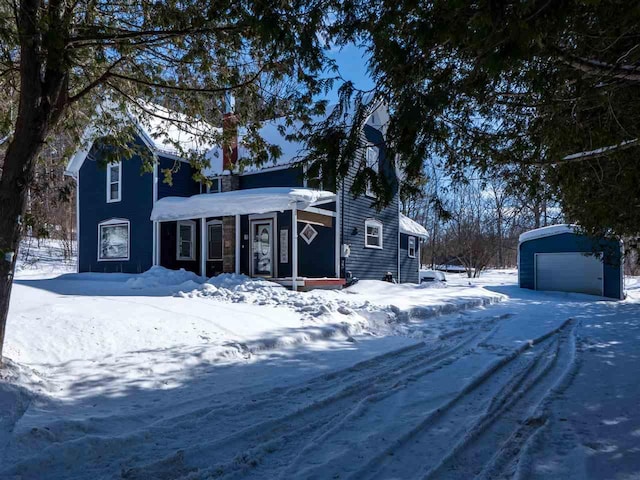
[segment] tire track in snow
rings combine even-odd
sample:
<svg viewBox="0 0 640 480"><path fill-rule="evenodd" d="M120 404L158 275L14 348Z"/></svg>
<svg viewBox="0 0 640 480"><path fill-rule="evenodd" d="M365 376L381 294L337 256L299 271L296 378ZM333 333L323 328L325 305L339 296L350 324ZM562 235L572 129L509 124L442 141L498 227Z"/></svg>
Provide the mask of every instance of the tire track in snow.
<svg viewBox="0 0 640 480"><path fill-rule="evenodd" d="M524 460L527 451L537 433L547 426L550 420L552 403L555 398L567 389L575 377L580 366L577 331L581 323L577 322L573 327L567 341L567 347L560 352L565 359L559 375L534 406L529 409L528 415L521 420L519 426L493 456L476 478L481 479L522 478L528 466Z"/></svg>
<svg viewBox="0 0 640 480"><path fill-rule="evenodd" d="M342 389L285 415L252 425L231 435L199 445L184 452L182 457L187 463L189 458L197 459L212 451L221 452L231 450L231 459L209 468L200 472L203 477L211 476L218 478L239 475L259 465L263 458L277 451L283 456L295 454L294 444L313 445L314 437L341 425L345 418L361 409L363 404L377 401L394 394L406 387L408 383L452 363L471 352L494 335L496 328L491 329L488 334L480 337L481 333L505 316L491 318L482 329L477 329L451 345L424 348L404 361L398 362L395 355L386 355L388 362L379 362L384 367L381 373L366 376L356 375L352 383L348 382ZM166 462L166 459L141 467L134 467L126 472L125 478L143 478Z"/></svg>
<svg viewBox="0 0 640 480"><path fill-rule="evenodd" d="M525 344L503 357L493 362L481 372L475 376L452 398L432 411L418 423L398 437L386 448L375 456L348 478L354 479L373 478L448 478L447 475L435 475L450 456L462 451L468 442L487 429L493 420L498 419L503 411L522 397L528 388L536 384L550 368L549 362L543 362L540 367L541 358L547 350L543 347L533 351L533 358L527 359L522 355L530 349L534 349L548 342L550 338L563 332L574 320L568 319L557 328ZM488 392L497 387L497 393L488 400L484 412L477 416L469 413L474 411ZM451 454L451 443L442 438L446 433L455 434L451 440L454 444ZM458 419L472 417L471 424L460 423ZM466 474L458 478L471 478L474 476ZM515 362L516 372L510 372ZM452 425L457 426L457 430L452 432ZM422 463L415 461L423 458Z"/></svg>
<svg viewBox="0 0 640 480"><path fill-rule="evenodd" d="M482 333L482 328L471 332L465 331L458 333L463 338L450 337L444 345L429 346L422 342L374 357L344 369L324 374L293 387L277 387L245 399L245 403L231 402L227 404L198 408L196 406L209 403L206 398L191 407L187 406L186 412L167 417L123 434L106 434L94 428L89 429L86 420L68 421L62 422L67 425L76 423L79 428L70 430L82 435L64 439L60 438L31 456L25 458L7 471L0 469L0 475L15 472L28 476L32 467L42 460L53 465L72 452L83 450L88 456L77 459L81 463L105 462L108 457L125 466L141 462L136 454L138 445L148 456L148 438L156 439L156 451L165 457L167 451L175 451L182 447L187 439L195 443L213 443L224 446L229 442L238 441L246 434L258 434L288 418L294 418L299 414L328 406L344 397L355 394L369 387L377 378L388 379L399 369L408 368L413 364L422 362L439 351L447 351L445 345L453 345L450 350L462 348ZM236 429L235 433L220 437L217 430L219 426L215 421L226 415L255 417L255 413L263 411L268 415L274 412L281 412L284 405L306 405L295 409L281 417L258 423L253 422L245 428ZM91 419L93 423L116 423L130 416L125 415ZM145 478L150 478L137 469L124 469L125 474L137 479L135 471ZM307 399L321 397L326 395L322 401L309 404ZM485 325L492 325L498 319L491 317ZM24 441L29 441L29 431L22 435ZM82 444L90 445L90 449L80 448ZM208 400L212 401L217 397L213 393ZM124 454L128 455L128 460L122 460ZM207 428L210 423L214 426L213 430ZM184 459L184 451L179 457ZM318 427L314 423L310 428ZM254 415L247 415L250 410ZM157 463L167 463L161 460Z"/></svg>
<svg viewBox="0 0 640 480"><path fill-rule="evenodd" d="M565 364L572 365L571 354L573 350L572 344L576 326L569 330L563 330L560 335L532 364L532 374L517 385L508 385L507 392L501 392L494 398L490 407L482 418L451 450L449 454L425 474L424 479L439 478L466 479L482 473L483 468L496 463L495 450L499 446L499 452L520 451L523 444L533 431L523 436L521 424L528 430L535 429L542 425L536 417L531 417L532 404L536 404L548 396L557 380L564 378ZM481 478L498 478L496 471L487 476L482 474ZM507 442L501 442L507 436Z"/></svg>

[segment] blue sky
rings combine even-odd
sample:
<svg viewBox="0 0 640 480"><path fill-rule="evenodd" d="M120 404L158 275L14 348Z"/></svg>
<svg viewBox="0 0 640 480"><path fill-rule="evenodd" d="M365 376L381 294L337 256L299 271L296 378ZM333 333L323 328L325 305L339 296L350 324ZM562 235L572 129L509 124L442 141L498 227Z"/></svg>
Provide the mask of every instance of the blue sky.
<svg viewBox="0 0 640 480"><path fill-rule="evenodd" d="M336 60L342 77L353 82L357 88L364 89L369 89L374 85L367 71L366 62L366 54L364 50L352 44L339 50L335 50L329 53L330 57ZM328 96L329 101L333 103L337 101L337 88L341 84L337 81L336 87Z"/></svg>

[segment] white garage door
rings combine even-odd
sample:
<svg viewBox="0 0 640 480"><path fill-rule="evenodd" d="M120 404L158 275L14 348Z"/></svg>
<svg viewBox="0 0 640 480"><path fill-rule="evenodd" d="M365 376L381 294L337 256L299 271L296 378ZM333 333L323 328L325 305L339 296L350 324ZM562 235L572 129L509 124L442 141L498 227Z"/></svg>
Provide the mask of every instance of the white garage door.
<svg viewBox="0 0 640 480"><path fill-rule="evenodd" d="M536 253L536 290L575 292L597 295L603 295L603 264L601 256L573 253Z"/></svg>

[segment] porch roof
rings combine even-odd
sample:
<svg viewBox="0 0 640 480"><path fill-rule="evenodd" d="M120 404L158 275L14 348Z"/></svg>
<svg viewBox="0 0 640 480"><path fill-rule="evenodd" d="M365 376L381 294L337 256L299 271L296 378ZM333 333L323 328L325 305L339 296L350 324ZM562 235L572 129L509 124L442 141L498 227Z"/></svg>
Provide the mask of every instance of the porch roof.
<svg viewBox="0 0 640 480"><path fill-rule="evenodd" d="M267 213L277 211L291 210L295 207L303 209L315 204L334 201L337 196L331 192L306 188L276 187L268 187L209 194L200 194L189 197L166 197L159 200L154 205L150 220L155 221L168 221L190 219L196 218Z"/></svg>
<svg viewBox="0 0 640 480"><path fill-rule="evenodd" d="M404 234L415 236L419 237L423 239L428 239L428 233L426 229L421 225L408 217L400 213L399 224L400 222L400 232Z"/></svg>

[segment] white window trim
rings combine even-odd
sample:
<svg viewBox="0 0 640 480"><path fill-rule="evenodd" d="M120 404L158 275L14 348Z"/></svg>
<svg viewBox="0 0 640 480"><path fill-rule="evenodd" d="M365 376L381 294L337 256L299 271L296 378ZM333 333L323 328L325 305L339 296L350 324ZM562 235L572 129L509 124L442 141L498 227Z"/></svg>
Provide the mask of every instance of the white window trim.
<svg viewBox="0 0 640 480"><path fill-rule="evenodd" d="M365 219L364 240L365 248L378 249L383 249L383 225L380 221L373 219ZM369 225L374 226L379 228L379 234L380 245L369 245L368 242L369 234L368 236L367 230Z"/></svg>
<svg viewBox="0 0 640 480"><path fill-rule="evenodd" d="M130 235L131 231L130 226L130 221L127 219L117 218L113 218L98 223L97 228L98 242L97 261L100 262L117 261L121 262L130 260L130 250L131 242ZM101 247L101 227L105 226L124 225L126 224L127 228L127 256L119 258L102 258L101 255L102 248Z"/></svg>
<svg viewBox="0 0 640 480"><path fill-rule="evenodd" d="M106 202L111 203L120 202L122 198L122 162L115 162L107 165L106 180ZM117 183L118 187L118 194L117 198L113 199L110 198L111 186L112 183ZM118 167L118 178L117 182L113 182L111 176L111 167L117 165Z"/></svg>
<svg viewBox="0 0 640 480"><path fill-rule="evenodd" d="M408 244L407 253L409 258L416 258L416 238L412 236L408 236ZM411 254L412 248L412 244L413 246L413 255Z"/></svg>
<svg viewBox="0 0 640 480"><path fill-rule="evenodd" d="M184 220L182 221L178 221L176 225L176 259L183 261L192 261L196 260L195 249L196 251L195 231L196 233L196 222L192 220ZM191 247L190 251L191 255L189 257L185 257L180 255L180 245L181 241L180 236L180 226L189 226L191 234L190 235L190 239Z"/></svg>
<svg viewBox="0 0 640 480"><path fill-rule="evenodd" d="M207 235L207 261L219 261L223 260L224 254L224 229L223 222L219 220L211 220L206 223L207 227L206 229ZM222 250L220 258L211 258L209 255L209 225L220 225L221 229L222 241Z"/></svg>

